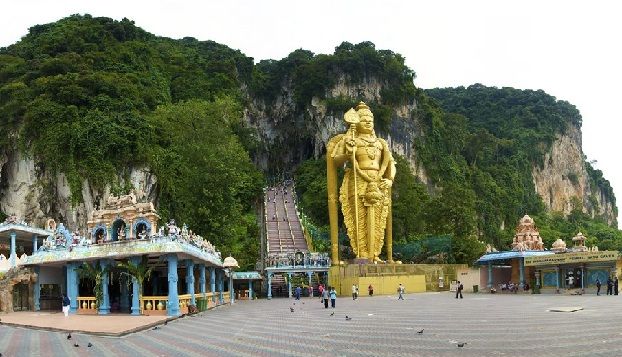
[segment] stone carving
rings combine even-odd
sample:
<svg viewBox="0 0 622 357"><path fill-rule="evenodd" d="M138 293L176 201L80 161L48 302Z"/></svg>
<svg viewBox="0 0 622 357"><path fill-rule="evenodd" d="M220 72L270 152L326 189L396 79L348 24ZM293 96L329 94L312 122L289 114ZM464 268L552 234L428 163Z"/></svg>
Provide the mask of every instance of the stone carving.
<svg viewBox="0 0 622 357"><path fill-rule="evenodd" d="M565 252L566 250L566 243L561 239L557 239L552 245L552 246L551 250L555 252Z"/></svg>
<svg viewBox="0 0 622 357"><path fill-rule="evenodd" d="M588 249L585 245L586 238L580 231L576 236L572 238L574 245L572 249L572 251L576 251L583 252L588 251Z"/></svg>
<svg viewBox="0 0 622 357"><path fill-rule="evenodd" d="M339 198L350 244L357 258L367 259L371 262L377 261L385 240L385 228L391 224L389 213L391 202L390 190L395 176L395 163L386 141L375 136L372 111L365 103L360 102L355 109L351 109L343 116L350 129L344 134L340 134L330 139L327 148L328 201L331 230L331 239L333 260L338 262L337 229L336 170L346 162L350 162L350 167L346 169L340 191ZM392 262L392 237L387 235L387 254Z"/></svg>
<svg viewBox="0 0 622 357"><path fill-rule="evenodd" d="M520 220L516 229L516 233L513 239L512 250L517 251L533 250L538 251L543 251L544 247L543 242L535 223L532 218L526 215Z"/></svg>

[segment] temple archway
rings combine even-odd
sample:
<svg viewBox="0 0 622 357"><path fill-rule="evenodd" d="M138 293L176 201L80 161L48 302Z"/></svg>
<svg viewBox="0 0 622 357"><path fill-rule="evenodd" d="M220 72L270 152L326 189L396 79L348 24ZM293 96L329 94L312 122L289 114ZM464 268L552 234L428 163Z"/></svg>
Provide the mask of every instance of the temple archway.
<svg viewBox="0 0 622 357"><path fill-rule="evenodd" d="M119 239L119 229L121 229L123 238L121 239L125 239L125 230L126 224L124 220L122 219L118 219L113 222L112 227L111 237L112 237L111 241L118 241Z"/></svg>
<svg viewBox="0 0 622 357"><path fill-rule="evenodd" d="M138 238L142 237L140 236L144 232L146 238L152 234L152 229L151 224L149 221L144 218L138 218L134 223L132 229L133 233L133 237Z"/></svg>

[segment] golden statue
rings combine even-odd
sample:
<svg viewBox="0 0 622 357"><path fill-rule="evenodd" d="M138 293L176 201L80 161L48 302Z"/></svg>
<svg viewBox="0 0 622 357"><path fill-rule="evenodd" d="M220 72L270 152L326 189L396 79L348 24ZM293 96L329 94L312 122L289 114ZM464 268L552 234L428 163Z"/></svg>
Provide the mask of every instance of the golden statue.
<svg viewBox="0 0 622 357"><path fill-rule="evenodd" d="M385 140L376 137L374 130L373 113L365 103L361 102L355 108L345 113L344 119L349 126L347 133L337 135L329 140L327 147L327 181L329 216L331 230L332 260L334 264L338 264L338 223L336 185L338 168L348 161L339 195L343 216L351 246L357 258L366 259L370 262L379 261L378 257L384 244L386 228L387 252L388 261L392 262L391 188L396 172L394 160Z"/></svg>

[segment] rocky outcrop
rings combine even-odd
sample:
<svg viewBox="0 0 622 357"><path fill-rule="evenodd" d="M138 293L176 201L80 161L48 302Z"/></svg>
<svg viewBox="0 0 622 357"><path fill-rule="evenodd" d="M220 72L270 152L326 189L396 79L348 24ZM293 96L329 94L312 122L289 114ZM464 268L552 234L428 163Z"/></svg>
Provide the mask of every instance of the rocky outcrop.
<svg viewBox="0 0 622 357"><path fill-rule="evenodd" d="M615 224L614 204L606 199L606 195L591 182L586 169L582 147L582 139L580 129L571 125L563 135L557 136L548 153L546 153L541 167L537 166L533 168L532 175L535 188L549 210L561 212L565 215L569 214L577 204L582 205L582 210L593 218L598 217L603 219L610 225Z"/></svg>
<svg viewBox="0 0 622 357"><path fill-rule="evenodd" d="M5 153L0 161L0 210L6 214L14 215L36 226L43 227L47 219L52 218L58 222L62 222L71 230L85 231L87 221L93 209L103 204L110 193L110 186L100 189L92 187L87 180L83 180L81 193L82 199L78 205L72 204L70 188L64 173L53 174L45 171L40 164L16 151ZM133 186L144 190L149 200L157 204L156 187L156 177L145 167L130 168L129 178ZM118 182L123 182L123 178L118 177Z"/></svg>
<svg viewBox="0 0 622 357"><path fill-rule="evenodd" d="M33 307L32 290L32 285L36 282L37 276L31 268L16 267L11 269L0 278L0 312L5 313L13 312L13 289L16 284L24 283L29 285L30 294L29 303L31 307Z"/></svg>
<svg viewBox="0 0 622 357"><path fill-rule="evenodd" d="M258 98L249 98L250 105L245 110L245 121L256 130L260 141L264 146L264 150L257 153L255 161L264 170L268 169L268 163L273 164L275 160L282 160L282 167L291 167L310 157L320 158L325 152L326 142L337 133L342 133L347 129L343 120L343 113L333 113L327 106L327 100L314 97L310 105L302 109L297 106L292 96L293 90L285 84L281 90L282 94L269 104ZM415 174L423 183L428 183L425 169L417 163L413 146L415 138L422 134L417 122L413 117L418 105L415 102L393 108L391 120L386 131L376 125L377 134L386 139L393 152L402 156L408 160ZM367 78L359 83L351 84L343 74L337 81L335 86L326 91L325 98L354 98L374 102L382 102L381 93L384 84L375 78Z"/></svg>

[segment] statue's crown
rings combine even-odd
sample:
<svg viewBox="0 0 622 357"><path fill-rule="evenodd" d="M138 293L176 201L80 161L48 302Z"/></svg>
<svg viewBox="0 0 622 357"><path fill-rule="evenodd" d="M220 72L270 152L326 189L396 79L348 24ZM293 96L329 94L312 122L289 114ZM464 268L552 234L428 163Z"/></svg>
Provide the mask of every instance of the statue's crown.
<svg viewBox="0 0 622 357"><path fill-rule="evenodd" d="M356 112L357 111L364 109L370 110L370 108L362 101L360 101L355 108Z"/></svg>

